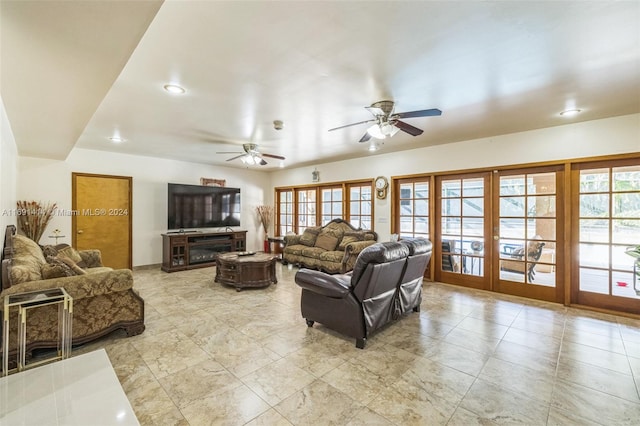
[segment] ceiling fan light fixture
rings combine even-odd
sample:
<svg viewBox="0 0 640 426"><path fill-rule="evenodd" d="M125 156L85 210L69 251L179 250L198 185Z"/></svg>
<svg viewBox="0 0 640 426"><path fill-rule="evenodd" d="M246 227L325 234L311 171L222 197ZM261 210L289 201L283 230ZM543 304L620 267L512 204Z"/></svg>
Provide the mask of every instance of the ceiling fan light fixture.
<svg viewBox="0 0 640 426"><path fill-rule="evenodd" d="M383 122L380 126L381 133L387 137L390 137L396 134L399 129L397 128L393 125L388 122Z"/></svg>
<svg viewBox="0 0 640 426"><path fill-rule="evenodd" d="M375 124L371 126L367 129L367 133L374 138L379 139L383 139L394 136L400 129L388 122L384 122L379 124Z"/></svg>
<svg viewBox="0 0 640 426"><path fill-rule="evenodd" d="M378 124L374 124L367 129L367 133L374 138L379 139L384 139L387 137L386 136L382 131L379 125Z"/></svg>
<svg viewBox="0 0 640 426"><path fill-rule="evenodd" d="M258 164L258 160L257 159L254 155L249 155L242 157L241 160L244 164L249 165L254 165Z"/></svg>

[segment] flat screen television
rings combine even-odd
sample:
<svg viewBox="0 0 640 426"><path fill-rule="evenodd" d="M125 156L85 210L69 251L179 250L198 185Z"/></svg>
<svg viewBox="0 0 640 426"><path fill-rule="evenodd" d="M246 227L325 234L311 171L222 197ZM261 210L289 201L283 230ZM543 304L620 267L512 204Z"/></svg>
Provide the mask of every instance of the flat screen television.
<svg viewBox="0 0 640 426"><path fill-rule="evenodd" d="M219 187L168 183L168 230L177 230L234 226L240 226L240 203L241 197L239 188Z"/></svg>

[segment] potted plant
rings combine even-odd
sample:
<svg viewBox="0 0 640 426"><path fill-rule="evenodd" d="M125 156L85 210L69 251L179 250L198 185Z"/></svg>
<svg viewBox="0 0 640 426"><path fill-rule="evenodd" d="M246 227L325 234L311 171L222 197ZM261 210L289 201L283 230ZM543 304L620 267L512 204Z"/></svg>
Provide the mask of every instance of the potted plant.
<svg viewBox="0 0 640 426"><path fill-rule="evenodd" d="M25 236L38 243L57 208L57 204L49 202L45 204L38 201L23 201L21 200L17 202L17 218L18 226Z"/></svg>

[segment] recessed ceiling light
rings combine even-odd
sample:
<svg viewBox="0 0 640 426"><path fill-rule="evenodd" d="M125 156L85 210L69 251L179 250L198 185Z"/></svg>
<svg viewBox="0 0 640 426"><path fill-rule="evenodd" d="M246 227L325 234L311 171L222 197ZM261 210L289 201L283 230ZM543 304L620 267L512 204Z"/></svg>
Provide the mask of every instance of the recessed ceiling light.
<svg viewBox="0 0 640 426"><path fill-rule="evenodd" d="M114 137L109 137L109 140L114 143L120 143L125 142L125 139L122 138L117 136L112 136Z"/></svg>
<svg viewBox="0 0 640 426"><path fill-rule="evenodd" d="M164 89L168 92L174 94L181 94L185 93L185 89L182 87L175 84L166 84L165 86L164 84Z"/></svg>
<svg viewBox="0 0 640 426"><path fill-rule="evenodd" d="M569 117L574 116L583 111L579 109L570 109L560 112L560 116L564 116Z"/></svg>

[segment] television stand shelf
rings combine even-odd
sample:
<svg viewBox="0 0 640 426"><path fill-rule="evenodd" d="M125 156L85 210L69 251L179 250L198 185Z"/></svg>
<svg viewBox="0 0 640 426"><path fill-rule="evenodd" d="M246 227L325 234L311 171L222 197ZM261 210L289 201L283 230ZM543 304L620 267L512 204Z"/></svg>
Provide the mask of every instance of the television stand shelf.
<svg viewBox="0 0 640 426"><path fill-rule="evenodd" d="M162 234L163 240L163 261L161 269L166 272L172 272L198 268L215 266L217 257L220 253L233 252L246 252L246 235L247 231L230 231L228 232L186 232L168 233Z"/></svg>

